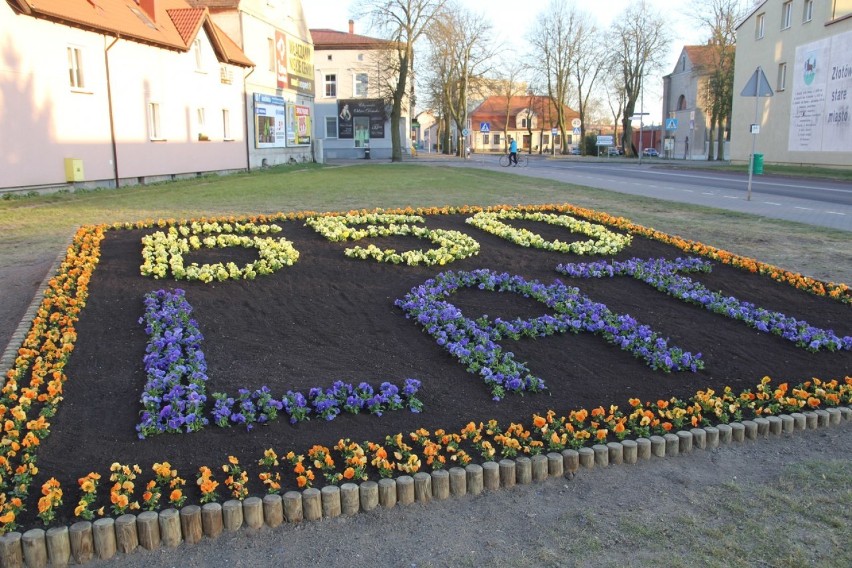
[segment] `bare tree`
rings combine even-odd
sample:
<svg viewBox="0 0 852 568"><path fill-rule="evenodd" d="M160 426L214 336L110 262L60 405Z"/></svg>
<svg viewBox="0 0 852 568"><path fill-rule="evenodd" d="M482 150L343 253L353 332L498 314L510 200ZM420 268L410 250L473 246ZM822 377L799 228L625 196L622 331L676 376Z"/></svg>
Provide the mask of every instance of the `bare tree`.
<svg viewBox="0 0 852 568"><path fill-rule="evenodd" d="M488 71L495 52L491 37L492 26L486 17L463 8L459 2L449 2L435 19L426 34L431 46L432 54L430 66L434 67L438 78L442 82L443 100L459 134L458 154L463 156L465 146L461 133L467 128L470 94Z"/></svg>
<svg viewBox="0 0 852 568"><path fill-rule="evenodd" d="M504 118L503 141L504 151L508 152L508 140L509 120L511 115L512 103L514 98L523 94L526 89L526 83L520 79L526 68L522 62L513 58L508 64L500 73L498 77L494 82L494 87L493 91L505 102L503 109L505 111Z"/></svg>
<svg viewBox="0 0 852 568"><path fill-rule="evenodd" d="M640 99L645 76L661 69L671 40L667 32L668 28L664 17L650 8L646 0L639 0L628 8L613 24L612 37L618 38L618 47L615 54L615 59L625 92L625 102L622 118L622 126L625 143L624 148L625 156L635 156L636 152L632 144L632 128L631 119L636 110L636 105Z"/></svg>
<svg viewBox="0 0 852 568"><path fill-rule="evenodd" d="M608 73L609 79L604 88L607 105L612 115L614 132L613 133L613 139L620 145L622 149L627 145L624 139L620 139L618 135L619 128L618 124L624 109L626 97L624 86L620 79L620 75Z"/></svg>
<svg viewBox="0 0 852 568"><path fill-rule="evenodd" d="M605 68L605 62L608 55L603 42L599 42L596 38L599 34L596 26L590 16L573 6L569 9L573 14L575 34L574 39L576 47L573 53L573 61L571 61L573 85L576 89L576 98L577 110L581 124L581 140L585 140L586 134L586 125L592 93L596 82ZM581 153L585 155L585 144L581 144Z"/></svg>
<svg viewBox="0 0 852 568"><path fill-rule="evenodd" d="M400 132L400 124L403 106L409 96L409 74L413 68L415 43L430 27L448 0L357 0L352 10L354 14L366 17L369 21L372 29L378 30L387 39L391 41L396 57L395 71L396 79L392 94L391 126L392 146L392 162L402 161L402 148Z"/></svg>
<svg viewBox="0 0 852 568"><path fill-rule="evenodd" d="M532 29L528 35L528 41L532 51L529 55L535 67L539 69L546 84L546 92L556 108L556 121L561 134L562 146L562 153L567 153L566 120L564 109L570 93L573 64L577 57L578 44L575 37L576 33L575 11L567 9L566 0L552 0L547 8L537 16Z"/></svg>
<svg viewBox="0 0 852 568"><path fill-rule="evenodd" d="M705 88L706 109L710 117L710 148L708 154L708 160L714 159L713 139L715 130L715 141L717 145L715 156L716 160L724 160L724 141L729 138L733 96L734 58L735 52L736 26L745 13L746 7L742 0L699 0L694 4L690 17L708 33L707 43L712 49L711 73Z"/></svg>

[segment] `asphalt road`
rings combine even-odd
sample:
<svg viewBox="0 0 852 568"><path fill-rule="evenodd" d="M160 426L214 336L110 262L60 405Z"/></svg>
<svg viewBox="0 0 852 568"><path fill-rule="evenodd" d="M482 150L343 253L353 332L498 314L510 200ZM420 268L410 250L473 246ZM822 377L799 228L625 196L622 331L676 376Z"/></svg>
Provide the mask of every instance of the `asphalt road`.
<svg viewBox="0 0 852 568"><path fill-rule="evenodd" d="M619 158L593 160L575 157L554 159L532 156L526 168L507 168L506 172L555 180L619 192L724 209L852 232L852 184L848 183L815 179L765 175L753 176L750 201L748 197L748 175L707 169L688 169L685 162L644 158L642 165ZM444 165L500 169L497 156L474 155L469 161L426 154L418 157L418 161L441 161Z"/></svg>

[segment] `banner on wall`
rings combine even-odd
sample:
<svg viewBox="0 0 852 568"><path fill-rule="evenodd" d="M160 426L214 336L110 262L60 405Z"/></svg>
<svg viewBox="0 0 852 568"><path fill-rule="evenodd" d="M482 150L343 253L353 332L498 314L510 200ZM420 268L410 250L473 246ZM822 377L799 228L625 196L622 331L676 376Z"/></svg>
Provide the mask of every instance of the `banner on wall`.
<svg viewBox="0 0 852 568"><path fill-rule="evenodd" d="M257 93L253 93L254 105L255 141L255 148L281 148L286 147L286 107L285 100L281 97Z"/></svg>
<svg viewBox="0 0 852 568"><path fill-rule="evenodd" d="M301 94L314 96L314 79L313 46L283 32L276 30L275 36L276 68L276 79L278 88L295 91Z"/></svg>
<svg viewBox="0 0 852 568"><path fill-rule="evenodd" d="M307 146L311 144L311 116L309 107L301 105L290 104L288 107L288 125L287 134L288 146Z"/></svg>
<svg viewBox="0 0 852 568"><path fill-rule="evenodd" d="M367 119L369 126L369 138L385 138L385 124L386 120L385 107L383 99L338 99L338 139L355 139L355 119Z"/></svg>
<svg viewBox="0 0 852 568"><path fill-rule="evenodd" d="M852 147L852 123L850 119L850 107L852 103L852 32L847 32L800 46L796 49L795 66L793 73L788 151L849 152Z"/></svg>

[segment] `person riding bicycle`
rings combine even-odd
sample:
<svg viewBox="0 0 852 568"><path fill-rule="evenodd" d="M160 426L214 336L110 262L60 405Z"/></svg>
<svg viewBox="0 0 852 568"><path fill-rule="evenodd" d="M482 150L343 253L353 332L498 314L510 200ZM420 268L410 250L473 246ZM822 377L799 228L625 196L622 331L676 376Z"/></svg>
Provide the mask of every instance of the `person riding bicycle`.
<svg viewBox="0 0 852 568"><path fill-rule="evenodd" d="M518 162L517 157L517 144L516 140L512 137L510 137L509 154L509 159L510 165L517 166Z"/></svg>

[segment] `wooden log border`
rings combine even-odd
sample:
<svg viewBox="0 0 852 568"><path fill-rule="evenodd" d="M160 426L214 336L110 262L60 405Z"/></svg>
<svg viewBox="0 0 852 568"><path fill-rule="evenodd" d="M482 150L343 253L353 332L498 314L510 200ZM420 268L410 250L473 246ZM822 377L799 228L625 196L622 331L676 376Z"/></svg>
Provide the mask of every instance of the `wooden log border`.
<svg viewBox="0 0 852 568"><path fill-rule="evenodd" d="M851 406L781 415L765 423L766 435L756 421L746 425L741 422L680 431L665 438L655 436L609 444L587 452L570 449L541 455L457 467L390 479L316 489L287 492L282 496L249 497L243 501L229 500L222 504L188 505L178 511L173 509L136 515L126 514L114 519L106 517L93 522L79 521L69 527L37 528L24 532L10 532L0 537L0 566L7 568L30 568L67 565L70 559L82 565L95 558L117 560L141 550L191 546L204 539L216 538L226 530L272 530L283 524L318 521L338 516L370 512L376 509L407 505L415 501L427 506L431 502L500 490L510 490L517 485L537 484L556 479L572 479L580 469L631 464L656 458L675 459L693 452L736 443L750 443L759 438L783 440L780 434L835 426L852 421Z"/></svg>

